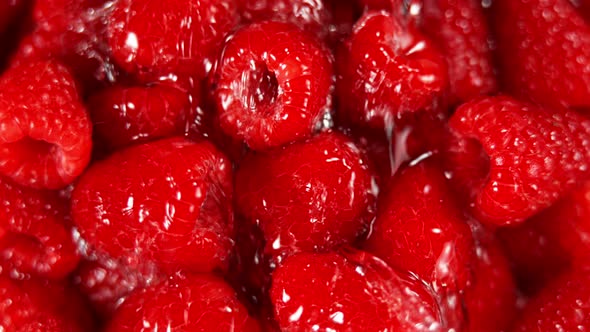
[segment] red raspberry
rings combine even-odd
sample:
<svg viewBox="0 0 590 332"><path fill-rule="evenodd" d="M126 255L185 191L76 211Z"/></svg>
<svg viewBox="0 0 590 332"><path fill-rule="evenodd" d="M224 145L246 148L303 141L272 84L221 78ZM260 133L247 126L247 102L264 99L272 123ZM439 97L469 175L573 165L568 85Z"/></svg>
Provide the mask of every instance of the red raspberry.
<svg viewBox="0 0 590 332"><path fill-rule="evenodd" d="M498 229L498 235L501 240L508 255L514 265L515 273L519 280L522 289L529 293L534 293L552 279L568 268L574 266L590 265L590 240L588 236L590 232L590 182L586 182L579 188L549 208L536 215L525 223L516 227Z"/></svg>
<svg viewBox="0 0 590 332"><path fill-rule="evenodd" d="M82 172L89 162L92 143L91 138L91 123L81 102L73 79L66 68L53 61L27 63L8 70L0 80L0 156L0 173L12 179L19 184L37 188L55 189L64 187L72 182Z"/></svg>
<svg viewBox="0 0 590 332"><path fill-rule="evenodd" d="M433 297L420 282L393 270L379 260L368 254L360 252L351 252L344 255L333 253L318 254L314 253L302 253L288 258L274 272L271 293L275 316L282 330L289 331L442 331L438 310Z"/></svg>
<svg viewBox="0 0 590 332"><path fill-rule="evenodd" d="M110 319L117 308L125 299L125 298L135 290L147 287L161 281L163 277L152 264L145 264L138 267L131 268L120 262L106 257L102 257L97 260L84 260L80 265L76 271L73 278L74 283L86 297L100 316L106 319Z"/></svg>
<svg viewBox="0 0 590 332"><path fill-rule="evenodd" d="M329 250L340 245L353 242L367 230L373 216L376 191L371 172L368 168L361 153L354 144L341 134L327 132L314 137L306 141L258 154L252 153L245 158L236 173L236 199L238 212L250 222L259 225L263 232L266 243L264 251L272 256L276 256L301 251Z"/></svg>
<svg viewBox="0 0 590 332"><path fill-rule="evenodd" d="M238 4L243 20L247 22L259 22L267 20L290 23L311 34L331 44L338 41L342 37L350 32L355 19L356 9L356 0L315 0L311 1L305 0L238 0Z"/></svg>
<svg viewBox="0 0 590 332"><path fill-rule="evenodd" d="M75 269L80 258L70 230L68 217L67 200L59 196L59 192L47 191L40 191L19 186L6 179L0 178L0 201L2 205L0 212L0 266L11 271L15 274L23 273L34 274L47 278L58 279L64 278Z"/></svg>
<svg viewBox="0 0 590 332"><path fill-rule="evenodd" d="M510 269L509 263L494 238L487 234L483 240L481 236L476 236L478 241L477 250L477 260L474 266L474 281L465 291L463 295L464 304L467 314L467 322L466 331L473 332L492 332L509 331L517 315L516 288Z"/></svg>
<svg viewBox="0 0 590 332"><path fill-rule="evenodd" d="M106 332L142 331L146 329L153 331L216 331L255 332L260 331L257 322L249 316L245 307L238 301L235 291L222 280L212 276L201 275L193 276L176 276L165 282L134 293L123 303L109 323Z"/></svg>
<svg viewBox="0 0 590 332"><path fill-rule="evenodd" d="M111 149L119 148L133 143L146 141L164 137L183 134L187 129L190 120L189 111L189 99L187 93L177 88L161 85L126 87L117 85L108 88L91 96L88 102L91 116L94 124L95 134L98 139Z"/></svg>
<svg viewBox="0 0 590 332"><path fill-rule="evenodd" d="M246 22L258 22L268 20L283 22L289 22L305 31L322 38L326 37L328 31L331 18L331 9L327 0L316 0L312 1L302 0L237 0L241 15Z"/></svg>
<svg viewBox="0 0 590 332"><path fill-rule="evenodd" d="M231 166L228 160L210 144L206 142L195 143L179 138L171 138L128 148L115 153L107 159L96 163L83 175L74 190L72 200L72 215L83 239L87 240L90 247L115 258L128 260L134 266L140 263L154 262L167 271L172 272L182 269L193 271L210 271L216 268L226 268L233 245L232 183Z"/></svg>
<svg viewBox="0 0 590 332"><path fill-rule="evenodd" d="M55 283L44 280L13 280L3 275L0 278L0 314L0 330L4 331L33 332L89 332L95 330L91 314L84 302L83 298L72 288L62 283Z"/></svg>
<svg viewBox="0 0 590 332"><path fill-rule="evenodd" d="M271 22L263 22L250 25L238 31L228 39L217 66L214 79L214 96L221 128L227 134L246 143L251 149L258 150L283 145L289 142L309 137L331 107L332 73L332 59L326 49L312 38L290 24Z"/></svg>
<svg viewBox="0 0 590 332"><path fill-rule="evenodd" d="M499 225L504 225L522 222L534 214L556 202L560 197L575 187L576 183L590 177L590 145L587 140L590 135L590 121L572 111L558 110L553 112L531 105L519 102L509 97L500 96L481 99L467 103L458 108L450 121L451 128L463 138L476 140L483 148L489 159L489 171L487 176L471 180L473 184L473 213L483 222ZM461 171L463 165L452 165Z"/></svg>
<svg viewBox="0 0 590 332"><path fill-rule="evenodd" d="M574 270L564 274L550 284L539 294L528 303L514 329L513 332L525 332L536 331L551 332L574 331L584 331L590 329L590 273L586 270Z"/></svg>
<svg viewBox="0 0 590 332"><path fill-rule="evenodd" d="M507 91L517 96L553 107L560 106L582 109L587 113L590 103L590 27L567 0L499 0L492 3L491 13L500 64L500 76Z"/></svg>
<svg viewBox="0 0 590 332"><path fill-rule="evenodd" d="M382 12L368 12L356 23L352 34L339 53L337 89L340 105L340 116L350 124L367 124L373 127L382 128L390 125L394 118L401 114L434 107L447 84L446 67L443 57L423 35L414 26L398 16Z"/></svg>
<svg viewBox="0 0 590 332"><path fill-rule="evenodd" d="M193 77L202 78L212 66L212 58L216 56L226 35L233 29L237 22L236 4L234 0L174 0L170 1L134 0L118 0L114 5L114 9L108 20L109 42L113 56L117 63L129 73L136 75L140 80L148 83L155 80Z"/></svg>
<svg viewBox="0 0 590 332"><path fill-rule="evenodd" d="M14 60L17 63L34 59L41 59L56 58L71 69L72 73L87 90L91 90L98 86L99 81L110 81L114 79L115 71L110 64L107 56L106 33L106 25L105 18L110 9L105 0L39 0L34 2L33 11L33 27L31 33L21 41L17 55Z"/></svg>
<svg viewBox="0 0 590 332"><path fill-rule="evenodd" d="M445 56L447 61L450 92L450 103L455 104L468 101L473 98L482 95L490 94L496 91L497 87L491 53L488 43L490 37L486 20L479 1L469 0L421 0L414 3L419 3L422 13L420 26L426 35L434 41ZM412 8L410 4L410 13Z"/></svg>
<svg viewBox="0 0 590 332"><path fill-rule="evenodd" d="M366 8L374 10L391 10L393 4L395 12L405 12L409 19L415 22L423 33L434 42L446 59L448 67L449 91L449 102L453 105L468 101L475 97L496 92L497 86L489 43L490 38L486 19L479 2L471 0L392 0L362 0Z"/></svg>
<svg viewBox="0 0 590 332"><path fill-rule="evenodd" d="M377 217L370 236L365 245L368 251L376 255L392 266L415 273L418 277L433 285L438 292L449 293L444 295L453 296L458 291L464 289L472 277L471 266L475 257L475 250L473 238L465 216L453 196L443 172L438 170L431 159L405 169L397 174L392 180L386 192L380 195Z"/></svg>

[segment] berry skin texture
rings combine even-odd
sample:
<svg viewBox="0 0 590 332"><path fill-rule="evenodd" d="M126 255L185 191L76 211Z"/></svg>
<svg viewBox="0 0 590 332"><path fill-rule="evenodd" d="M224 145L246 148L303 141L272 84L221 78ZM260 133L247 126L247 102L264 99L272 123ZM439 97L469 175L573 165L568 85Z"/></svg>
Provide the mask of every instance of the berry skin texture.
<svg viewBox="0 0 590 332"><path fill-rule="evenodd" d="M536 0L532 1L516 0L494 0L491 9L491 18L496 40L499 63L499 72L506 91L522 99L529 100L551 107L561 106L581 110L587 114L590 104L590 26L567 0Z"/></svg>
<svg viewBox="0 0 590 332"><path fill-rule="evenodd" d="M343 37L349 34L356 19L358 8L356 0L279 0L237 0L239 9L243 21L251 23L255 22L270 21L291 23L306 32L324 41L330 46L340 42Z"/></svg>
<svg viewBox="0 0 590 332"><path fill-rule="evenodd" d="M106 24L105 19L110 7L106 6L107 0L45 0L43 1L35 1L32 10L32 30L29 35L23 38L13 59L13 63L35 60L56 59L68 67L81 85L85 91L93 89L112 79L113 69L107 56L106 33Z"/></svg>
<svg viewBox="0 0 590 332"><path fill-rule="evenodd" d="M420 29L435 42L447 60L450 95L449 103L456 104L468 101L476 97L493 93L497 90L497 86L491 52L488 43L489 35L487 23L479 1L469 0L423 0L421 6L422 12Z"/></svg>
<svg viewBox="0 0 590 332"><path fill-rule="evenodd" d="M0 275L0 296L3 300L0 304L0 330L11 332L15 331L22 332L90 332L95 330L91 314L86 305L83 298L72 288L64 283L57 283L39 279L13 280L4 275Z"/></svg>
<svg viewBox="0 0 590 332"><path fill-rule="evenodd" d="M146 264L131 268L122 263L107 257L101 257L95 260L83 260L73 275L72 280L81 292L89 301L95 311L105 320L109 320L118 307L128 295L132 293L134 290L144 288L161 281L163 277L153 264Z"/></svg>
<svg viewBox="0 0 590 332"><path fill-rule="evenodd" d="M41 191L20 186L7 179L0 178L0 201L2 205L0 212L0 266L13 274L31 274L52 279L62 279L75 269L79 260L78 250L71 233L68 217L68 201L53 191Z"/></svg>
<svg viewBox="0 0 590 332"><path fill-rule="evenodd" d="M182 269L189 271L207 272L218 268L226 269L233 244L232 178L230 162L208 142L195 143L181 138L170 138L140 145L119 151L103 161L95 163L81 178L73 191L72 200L72 216L82 238L96 251L127 262L131 267L151 261L166 272L172 272Z"/></svg>
<svg viewBox="0 0 590 332"><path fill-rule="evenodd" d="M301 253L288 258L274 271L271 295L275 317L282 331L415 331L442 331L438 309L432 296L419 281L397 272L390 268L383 262L366 253L349 251L342 254L336 253Z"/></svg>
<svg viewBox="0 0 590 332"><path fill-rule="evenodd" d="M515 275L518 279L520 288L530 294L534 294L549 281L570 268L577 266L590 266L590 181L587 181L571 193L549 208L534 216L523 224L516 227L500 228L497 233L509 258L513 261Z"/></svg>
<svg viewBox="0 0 590 332"><path fill-rule="evenodd" d="M147 87L137 86L132 87L116 86L107 88L91 96L88 103L90 112L94 125L95 136L108 147L112 149L116 149L134 143L138 143L165 137L184 134L189 121L189 99L187 93L179 89L161 84Z"/></svg>
<svg viewBox="0 0 590 332"><path fill-rule="evenodd" d="M172 76L183 78L190 77L203 78L210 68L226 35L233 29L237 22L236 4L234 0L175 0L166 2L146 0L118 0L108 20L109 44L115 61L127 72L133 74L141 81L147 83Z"/></svg>
<svg viewBox="0 0 590 332"><path fill-rule="evenodd" d="M247 26L228 38L215 72L214 83L214 98L221 129L227 134L246 143L252 150L261 150L282 145L309 137L331 106L331 94L333 87L332 56L317 41L290 24L274 22L262 22Z"/></svg>
<svg viewBox="0 0 590 332"><path fill-rule="evenodd" d="M546 332L577 331L584 331L590 328L590 275L587 270L574 270L565 273L548 285L534 298L528 303L513 330L515 332L541 331Z"/></svg>
<svg viewBox="0 0 590 332"><path fill-rule="evenodd" d="M384 12L368 12L355 25L352 34L338 53L337 62L338 69L337 90L341 109L339 115L345 122L353 124L365 124L371 127L382 128L400 114L433 108L446 88L447 82L447 70L444 58L431 42L420 33L416 27L398 16Z"/></svg>
<svg viewBox="0 0 590 332"><path fill-rule="evenodd" d="M489 158L489 174L485 178L473 179L472 196L472 211L480 221L496 225L505 225L523 222L536 213L548 207L590 175L590 146L586 143L590 135L590 121L575 112L564 110L550 111L503 96L480 99L461 105L450 120L450 126L461 138L477 140ZM455 165L460 169L462 165Z"/></svg>
<svg viewBox="0 0 590 332"><path fill-rule="evenodd" d="M266 243L264 252L274 257L302 251L330 250L340 245L352 243L367 230L373 217L376 191L374 187L372 174L361 153L349 139L339 133L325 132L306 141L269 151L268 153L252 153L245 157L236 173L236 200L238 213L251 223L256 224L262 229Z"/></svg>
<svg viewBox="0 0 590 332"><path fill-rule="evenodd" d="M453 194L443 174L430 159L400 171L391 181L386 192L380 195L377 217L370 236L363 247L390 265L414 273L420 278L433 286L437 292L452 294L464 289L472 278L471 266L475 257L474 241L466 219L460 206L453 199Z"/></svg>
<svg viewBox="0 0 590 332"><path fill-rule="evenodd" d="M54 61L30 62L10 69L0 79L0 127L4 130L0 131L0 173L21 185L42 189L57 189L62 188L73 182L83 171L89 162L92 145L91 132L91 123L85 109L79 99L75 82L66 68Z"/></svg>
<svg viewBox="0 0 590 332"><path fill-rule="evenodd" d="M247 332L256 332L260 331L258 323L248 315L246 308L238 300L235 291L222 280L212 276L203 275L174 276L167 281L132 294L120 307L106 328L106 332L146 331L161 332L171 331L186 332L224 331Z"/></svg>
<svg viewBox="0 0 590 332"><path fill-rule="evenodd" d="M268 20L283 22L288 22L312 34L321 36L322 38L326 36L331 19L331 11L326 0L316 0L312 1L300 0L266 0L262 1L256 0L238 0L241 15L246 22L258 22Z"/></svg>

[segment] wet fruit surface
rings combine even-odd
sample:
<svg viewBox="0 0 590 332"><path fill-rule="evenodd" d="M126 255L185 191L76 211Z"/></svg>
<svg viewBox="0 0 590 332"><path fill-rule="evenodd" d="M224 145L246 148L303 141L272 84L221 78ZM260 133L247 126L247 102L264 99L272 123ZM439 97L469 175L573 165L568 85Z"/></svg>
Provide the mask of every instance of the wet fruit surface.
<svg viewBox="0 0 590 332"><path fill-rule="evenodd" d="M590 269L590 107L590 0L0 0L0 332L302 332L581 332L590 330Z"/></svg>
<svg viewBox="0 0 590 332"><path fill-rule="evenodd" d="M133 264L138 264L146 260L154 261L163 268L173 271L184 269L199 271L210 271L216 268L225 268L232 248L233 217L231 208L232 190L231 167L226 158L207 142L194 143L181 138L171 138L128 148L120 151L104 161L95 164L80 180L73 193L72 204L72 217L81 235L92 249L119 259L126 259ZM173 166L167 160L177 160Z"/></svg>

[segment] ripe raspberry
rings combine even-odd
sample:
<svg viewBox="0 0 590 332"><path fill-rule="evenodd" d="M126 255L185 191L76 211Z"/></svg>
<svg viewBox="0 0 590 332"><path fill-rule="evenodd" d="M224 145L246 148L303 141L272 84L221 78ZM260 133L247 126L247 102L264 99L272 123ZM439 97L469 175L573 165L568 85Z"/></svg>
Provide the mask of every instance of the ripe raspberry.
<svg viewBox="0 0 590 332"><path fill-rule="evenodd" d="M96 137L109 148L115 149L136 143L177 135L181 135L186 131L190 121L189 106L189 98L186 92L176 88L163 85L155 85L146 87L136 86L131 87L117 86L109 87L91 96L88 102L90 114L93 120Z"/></svg>
<svg viewBox="0 0 590 332"><path fill-rule="evenodd" d="M332 73L332 59L328 52L315 40L290 24L271 22L263 22L250 25L238 31L228 39L214 73L214 97L221 129L228 135L243 141L252 149L259 150L278 146L309 137L331 107Z"/></svg>
<svg viewBox="0 0 590 332"><path fill-rule="evenodd" d="M352 34L340 51L337 58L338 75L337 84L337 93L340 105L339 115L346 123L357 124L366 124L372 127L379 128L390 126L392 121L401 114L426 109L436 109L440 98L447 85L447 68L441 53L433 46L432 42L422 35L413 24L409 24L401 16L382 12L368 12L356 23Z"/></svg>
<svg viewBox="0 0 590 332"><path fill-rule="evenodd" d="M588 181L552 206L531 218L521 225L499 229L498 236L514 266L514 271L522 290L530 294L534 294L548 282L569 268L576 266L590 265L590 202L590 182Z"/></svg>
<svg viewBox="0 0 590 332"><path fill-rule="evenodd" d="M68 201L53 191L40 191L19 186L6 179L0 178L0 201L2 205L0 212L0 266L15 274L25 273L53 279L62 279L74 270L79 260L78 251L70 229L68 213Z"/></svg>
<svg viewBox="0 0 590 332"><path fill-rule="evenodd" d="M471 100L472 98L493 93L497 91L497 85L489 42L490 36L487 23L479 1L469 0L421 0L413 2L421 5L421 29L439 48L447 60L450 93L449 102L454 105Z"/></svg>
<svg viewBox="0 0 590 332"><path fill-rule="evenodd" d="M262 229L266 243L264 252L274 257L301 251L330 250L340 245L352 243L367 230L374 214L374 204L376 192L371 171L366 164L361 153L352 142L342 135L327 131L306 141L275 149L265 153L252 153L243 160L236 173L236 199L238 212L249 222L257 225Z"/></svg>
<svg viewBox="0 0 590 332"><path fill-rule="evenodd" d="M249 316L247 310L238 300L234 290L222 280L212 276L204 275L189 275L185 276L174 276L167 281L134 293L121 305L108 325L105 331L110 332L140 331L146 329L154 331L176 330L181 331L199 331L256 332L260 331L257 322Z"/></svg>
<svg viewBox="0 0 590 332"><path fill-rule="evenodd" d="M472 179L473 211L480 221L498 225L504 225L521 222L556 202L559 198L574 188L577 182L582 181L590 176L590 145L588 139L590 132L590 121L572 111L558 110L551 112L535 106L519 102L509 97L500 96L480 99L465 104L458 108L450 121L451 128L462 138L477 140L489 158L489 171L486 177ZM462 165L452 165L460 172ZM459 174L460 179L465 177Z"/></svg>
<svg viewBox="0 0 590 332"><path fill-rule="evenodd" d="M506 91L520 98L540 103L548 107L565 107L577 109L587 113L590 107L590 26L567 0L494 0L491 7L491 25L495 34L499 64L499 74Z"/></svg>
<svg viewBox="0 0 590 332"><path fill-rule="evenodd" d="M140 145L121 150L102 161L95 163L81 178L74 190L72 198L72 215L83 239L99 253L105 253L116 259L126 260L132 266L154 262L166 272L174 272L181 269L192 271L210 271L217 268L225 269L233 246L232 176L230 162L208 142L195 143L181 138L170 138Z"/></svg>
<svg viewBox="0 0 590 332"><path fill-rule="evenodd" d="M350 252L343 255L336 253L315 254L311 253L303 253L287 258L284 262L273 274L273 281L271 295L275 316L282 330L293 331L333 330L340 331L442 331L438 309L433 297L420 282L393 270L379 260L368 254L360 252Z"/></svg>
<svg viewBox="0 0 590 332"><path fill-rule="evenodd" d="M66 68L54 61L28 63L12 68L5 73L0 80L0 157L0 173L10 178L19 184L36 188L56 189L62 188L71 183L80 175L89 162L92 143L91 138L91 124L88 116L78 97L78 92L73 79Z"/></svg>
<svg viewBox="0 0 590 332"><path fill-rule="evenodd" d="M147 83L165 78L180 79L192 78L201 79L209 71L226 35L233 29L237 22L236 4L234 0L174 0L165 2L148 0L118 0L114 5L113 10L108 19L108 32L110 49L115 60L125 71L134 75L141 81Z"/></svg>
<svg viewBox="0 0 590 332"><path fill-rule="evenodd" d="M573 270L564 274L547 286L534 298L528 303L517 323L513 331L518 332L540 331L549 332L574 331L583 331L590 328L590 275L587 270Z"/></svg>
<svg viewBox="0 0 590 332"><path fill-rule="evenodd" d="M72 288L66 284L33 279L13 280L3 275L0 278L0 314L0 330L6 331L31 332L90 332L95 330L94 323L90 312L84 302L83 298Z"/></svg>
<svg viewBox="0 0 590 332"><path fill-rule="evenodd" d="M110 9L109 2L105 0L44 0L34 2L32 13L32 26L30 34L21 40L16 56L12 59L14 63L19 63L37 60L56 59L69 68L83 88L84 92L88 92L115 79L116 71L110 62L106 40L106 18Z"/></svg>
<svg viewBox="0 0 590 332"><path fill-rule="evenodd" d="M152 285L161 282L164 277L152 264L145 264L131 268L123 263L108 257L100 257L95 260L83 260L73 276L73 282L80 290L83 295L87 298L94 309L103 319L109 320L120 305L132 292Z"/></svg>
<svg viewBox="0 0 590 332"><path fill-rule="evenodd" d="M471 269L475 256L475 248L472 234L462 210L455 200L442 171L438 170L433 160L426 160L401 171L393 178L385 193L380 196L377 217L370 236L365 245L368 251L383 259L388 264L416 274L420 278L433 285L437 291L453 294L463 290L473 277Z"/></svg>

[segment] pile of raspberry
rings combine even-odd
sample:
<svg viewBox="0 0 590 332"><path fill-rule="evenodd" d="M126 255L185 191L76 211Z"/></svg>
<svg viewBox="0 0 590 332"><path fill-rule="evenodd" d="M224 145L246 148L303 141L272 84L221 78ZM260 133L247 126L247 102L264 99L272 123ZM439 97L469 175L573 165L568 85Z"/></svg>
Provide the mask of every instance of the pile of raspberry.
<svg viewBox="0 0 590 332"><path fill-rule="evenodd" d="M0 0L0 332L261 332L265 331L380 332L590 332L590 0L167 0Z"/></svg>

